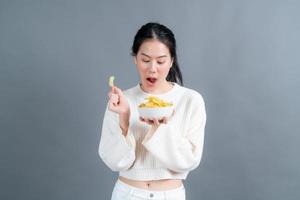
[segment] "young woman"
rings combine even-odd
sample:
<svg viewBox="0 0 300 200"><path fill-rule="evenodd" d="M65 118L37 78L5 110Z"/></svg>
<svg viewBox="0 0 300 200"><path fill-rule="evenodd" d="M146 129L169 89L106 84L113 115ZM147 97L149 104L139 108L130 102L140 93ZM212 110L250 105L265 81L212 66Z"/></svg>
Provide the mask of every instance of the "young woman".
<svg viewBox="0 0 300 200"><path fill-rule="evenodd" d="M99 147L99 154L104 163L112 170L120 172L112 193L112 200L164 199L169 200L185 200L185 189L182 180L186 179L188 173L199 165L202 155L206 118L205 105L202 96L194 90L182 86L182 76L177 62L176 43L173 32L165 26L157 23L147 23L140 28L135 36L132 48L132 55L140 77L140 83L133 87L123 91L114 85L109 93L109 100L103 121L102 132ZM149 96L155 96L174 104L174 111L171 117L159 119L151 119L139 117L138 106Z"/></svg>

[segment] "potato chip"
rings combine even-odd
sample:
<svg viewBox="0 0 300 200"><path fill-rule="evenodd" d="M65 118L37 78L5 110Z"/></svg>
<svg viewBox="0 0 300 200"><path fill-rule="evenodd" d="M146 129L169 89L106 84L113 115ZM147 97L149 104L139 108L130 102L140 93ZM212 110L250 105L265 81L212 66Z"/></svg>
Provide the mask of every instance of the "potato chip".
<svg viewBox="0 0 300 200"><path fill-rule="evenodd" d="M114 81L115 77L114 76L110 76L109 79L109 86L112 87L114 86Z"/></svg>
<svg viewBox="0 0 300 200"><path fill-rule="evenodd" d="M172 106L174 104L165 101L157 97L153 96L150 96L145 99L148 100L146 103L142 103L138 106L141 108L145 107L149 108L153 108L162 107Z"/></svg>

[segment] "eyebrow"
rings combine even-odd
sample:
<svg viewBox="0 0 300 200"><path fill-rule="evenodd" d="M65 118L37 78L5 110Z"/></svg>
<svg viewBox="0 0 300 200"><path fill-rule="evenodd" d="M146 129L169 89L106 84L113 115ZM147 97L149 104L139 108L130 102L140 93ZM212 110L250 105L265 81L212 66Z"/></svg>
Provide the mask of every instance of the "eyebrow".
<svg viewBox="0 0 300 200"><path fill-rule="evenodd" d="M143 55L147 57L152 58L150 56L144 53L141 53L141 55ZM161 55L163 56L158 56L157 58L167 57L167 55Z"/></svg>

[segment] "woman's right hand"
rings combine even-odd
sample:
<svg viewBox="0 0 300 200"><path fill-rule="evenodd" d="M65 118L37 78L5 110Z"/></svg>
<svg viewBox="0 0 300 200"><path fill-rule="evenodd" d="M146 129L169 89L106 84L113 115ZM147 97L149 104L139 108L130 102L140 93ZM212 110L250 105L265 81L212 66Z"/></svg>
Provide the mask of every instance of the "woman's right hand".
<svg viewBox="0 0 300 200"><path fill-rule="evenodd" d="M112 88L110 92L108 94L109 98L109 102L108 109L112 111L119 114L119 123L120 127L122 130L123 135L126 136L127 134L128 129L129 125L130 109L129 105L122 91L122 90L115 86L110 87Z"/></svg>
<svg viewBox="0 0 300 200"><path fill-rule="evenodd" d="M112 88L111 86L111 90L108 94L109 98L109 109L114 112L120 114L124 114L128 112L129 112L129 105L122 91L122 90L115 86L113 86Z"/></svg>

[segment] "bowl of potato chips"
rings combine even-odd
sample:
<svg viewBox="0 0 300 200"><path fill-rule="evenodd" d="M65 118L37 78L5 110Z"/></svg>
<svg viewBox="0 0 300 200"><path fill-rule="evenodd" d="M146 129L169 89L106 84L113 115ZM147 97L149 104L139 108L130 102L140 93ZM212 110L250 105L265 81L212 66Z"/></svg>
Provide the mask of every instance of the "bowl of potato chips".
<svg viewBox="0 0 300 200"><path fill-rule="evenodd" d="M143 103L142 103L138 106L138 110L140 117L144 118L153 119L161 119L164 117L169 117L172 115L174 108L174 107L173 103L169 102L166 101L155 96L148 96L146 99L147 101Z"/></svg>

